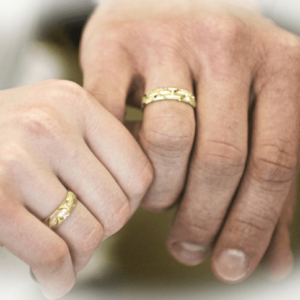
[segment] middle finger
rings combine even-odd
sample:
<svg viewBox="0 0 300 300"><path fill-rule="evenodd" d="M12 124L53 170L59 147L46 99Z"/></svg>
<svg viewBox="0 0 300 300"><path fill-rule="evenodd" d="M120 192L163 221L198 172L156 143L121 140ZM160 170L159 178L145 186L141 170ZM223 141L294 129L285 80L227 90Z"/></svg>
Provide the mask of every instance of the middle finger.
<svg viewBox="0 0 300 300"><path fill-rule="evenodd" d="M185 264L194 265L204 261L208 246L211 246L226 214L229 205L237 188L244 170L247 153L247 122L249 91L251 80L250 72L238 71L232 67L230 72L223 74L216 69L202 74L198 86L197 133L194 152L191 161L186 191L168 239L168 249L176 259Z"/></svg>

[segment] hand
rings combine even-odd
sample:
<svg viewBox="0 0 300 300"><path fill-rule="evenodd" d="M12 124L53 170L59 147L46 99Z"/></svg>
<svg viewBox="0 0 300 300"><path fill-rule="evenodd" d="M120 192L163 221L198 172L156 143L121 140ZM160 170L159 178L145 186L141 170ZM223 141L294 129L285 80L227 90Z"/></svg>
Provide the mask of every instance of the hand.
<svg viewBox="0 0 300 300"><path fill-rule="evenodd" d="M87 263L102 240L119 230L138 207L152 180L152 171L150 163L134 139L125 128L84 90L75 84L63 81L51 81L0 92L0 244L29 265L47 297L52 299L60 297L69 291L75 283L76 275ZM53 231L41 222L53 213L61 204L67 193L67 188L74 192L79 200L73 212L58 228Z"/></svg>
<svg viewBox="0 0 300 300"><path fill-rule="evenodd" d="M269 246L275 226L277 226L272 242L274 253L269 256L273 271L276 269L274 257L282 255L277 271L283 267L290 269L291 253L289 246L288 222L291 218L291 201L286 200L298 170L299 139L300 61L300 45L298 37L278 27L263 17L254 9L246 6L244 1L236 3L194 0L184 1L158 1L117 0L103 2L94 13L86 27L81 44L81 63L84 75L84 87L101 103L120 120L124 120L126 103L139 107L143 93L157 88L166 87L183 88L197 94L197 110L184 103L165 101L149 104L145 109L138 140L151 161L154 171L154 180L143 202L144 207L153 211L161 211L181 199L177 215L167 242L169 251L176 259L185 264L194 265L204 261L208 247L213 247L212 258L213 271L218 278L226 282L238 282L250 275L257 266ZM282 246L278 248L278 236L282 242ZM279 221L282 212L284 221ZM295 196L292 190L290 198ZM284 202L287 208L283 212Z"/></svg>

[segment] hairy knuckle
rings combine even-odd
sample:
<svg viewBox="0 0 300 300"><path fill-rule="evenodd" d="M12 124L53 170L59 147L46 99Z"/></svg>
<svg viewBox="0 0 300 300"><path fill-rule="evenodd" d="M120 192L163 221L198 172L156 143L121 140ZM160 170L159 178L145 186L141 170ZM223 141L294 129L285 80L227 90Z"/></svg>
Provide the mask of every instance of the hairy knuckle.
<svg viewBox="0 0 300 300"><path fill-rule="evenodd" d="M134 32L134 27L133 22L119 22L116 24L111 24L108 26L106 26L105 30L101 38L101 41L105 43L106 42L113 42L112 45L117 45L123 41L127 40Z"/></svg>
<svg viewBox="0 0 300 300"><path fill-rule="evenodd" d="M247 25L243 21L233 17L229 16L219 15L207 15L198 22L199 30L202 34L202 38L208 46L204 48L202 46L201 50L204 50L212 60L218 60L218 64L223 61L229 63L231 63L236 56L237 51L240 50L244 43L240 41L246 41L249 34L249 30L247 30Z"/></svg>
<svg viewBox="0 0 300 300"><path fill-rule="evenodd" d="M284 76L290 80L298 80L299 76L300 64L300 39L291 33L286 33L278 35L277 34L273 36L268 41L268 54L269 58L267 62L267 68L269 75L265 77L274 77L274 75L280 74Z"/></svg>
<svg viewBox="0 0 300 300"><path fill-rule="evenodd" d="M187 234L188 236L192 236L197 237L197 239L202 245L207 246L212 244L217 234L218 230L218 225L216 225L220 223L220 221L218 218L209 220L207 217L206 221L208 222L201 222L196 218L192 220L189 220L185 219L178 222L177 222L176 226L178 226L182 227ZM175 238L176 240L176 235Z"/></svg>
<svg viewBox="0 0 300 300"><path fill-rule="evenodd" d="M136 30L132 30L131 24L124 23L120 23L112 25L113 24L106 25L103 31L100 27L98 30L102 33L95 36L89 36L92 37L88 42L82 44L83 51L85 48L87 49L86 53L84 50L81 59L81 64L84 69L88 69L97 70L98 73L102 70L95 66L100 66L104 63L103 58L105 58L109 61L127 53L126 47L128 44L128 40L135 41L131 37ZM101 47L101 56L98 51L89 51L87 45L91 46L95 49L99 49ZM82 39L86 39L85 33Z"/></svg>
<svg viewBox="0 0 300 300"><path fill-rule="evenodd" d="M273 229L276 225L279 217L277 212L275 210L265 207L267 206L261 205L259 208L259 205L255 206L251 205L248 205L243 208L243 211L247 213L242 217L239 215L232 218L232 220L236 226L240 230L246 235L251 236L256 234L254 233L258 231L261 232L267 232Z"/></svg>
<svg viewBox="0 0 300 300"><path fill-rule="evenodd" d="M263 221L259 219L244 219L238 217L233 219L234 223L235 221L236 230L241 233L244 236L246 236L250 238L258 232L264 232L270 227L266 224L268 223L264 220ZM231 230L234 231L236 231L235 230Z"/></svg>
<svg viewBox="0 0 300 300"><path fill-rule="evenodd" d="M298 167L298 161L297 154L289 147L289 143L280 142L279 144L262 144L254 148L251 158L252 166L250 174L258 180L263 182L284 183L292 181L296 175Z"/></svg>
<svg viewBox="0 0 300 300"><path fill-rule="evenodd" d="M215 140L217 141L210 141L204 142L202 146L201 145L197 154L197 164L200 169L207 173L218 176L234 176L239 175L239 176L243 173L247 157L247 151L231 143Z"/></svg>
<svg viewBox="0 0 300 300"><path fill-rule="evenodd" d="M284 34L280 34L280 35L277 34L270 37L269 43L270 51L279 55L279 51L282 55L288 55L291 53L299 53L300 45L300 41L299 37L298 37L293 34L288 32L284 32Z"/></svg>
<svg viewBox="0 0 300 300"><path fill-rule="evenodd" d="M194 141L195 125L194 120L183 115L182 116L179 111L171 116L157 116L150 119L146 121L143 125L144 128L142 129L143 137L147 142L149 150L158 154L164 155L166 153L170 156L178 156L178 153L186 154L186 152L190 152Z"/></svg>
<svg viewBox="0 0 300 300"><path fill-rule="evenodd" d="M242 25L241 27L242 22L235 18L228 15L207 15L203 20L201 25L203 25L204 24L207 29L216 37L227 42L232 42L236 40L236 36L240 31L242 27Z"/></svg>

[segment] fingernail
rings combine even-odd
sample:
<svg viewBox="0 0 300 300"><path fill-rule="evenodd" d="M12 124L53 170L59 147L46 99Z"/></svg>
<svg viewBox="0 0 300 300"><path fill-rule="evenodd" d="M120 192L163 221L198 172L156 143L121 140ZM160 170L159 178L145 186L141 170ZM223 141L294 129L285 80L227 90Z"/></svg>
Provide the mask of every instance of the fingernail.
<svg viewBox="0 0 300 300"><path fill-rule="evenodd" d="M248 264L248 260L244 252L238 250L232 249L229 249L222 251L218 256L216 260L215 269L220 277L224 279L226 281L232 282L236 282L243 278L247 273L249 265Z"/></svg>
<svg viewBox="0 0 300 300"><path fill-rule="evenodd" d="M51 300L56 299L60 299L62 296L50 290L46 287L45 286L41 286L41 289L43 294L47 299Z"/></svg>
<svg viewBox="0 0 300 300"><path fill-rule="evenodd" d="M286 269L288 270L284 270L277 273L273 274L270 275L270 279L275 282L279 282L284 280L292 273L292 269Z"/></svg>
<svg viewBox="0 0 300 300"><path fill-rule="evenodd" d="M39 283L35 275L31 269L30 268L30 273L31 277L34 282Z"/></svg>
<svg viewBox="0 0 300 300"><path fill-rule="evenodd" d="M182 242L181 245L185 250L193 252L205 252L206 248L202 246L197 245L184 242Z"/></svg>
<svg viewBox="0 0 300 300"><path fill-rule="evenodd" d="M175 257L182 263L188 265L196 265L204 261L206 257L207 248L199 245L183 242L179 243L176 244L174 248L176 252Z"/></svg>
<svg viewBox="0 0 300 300"><path fill-rule="evenodd" d="M277 282L281 281L285 279L292 273L293 269L293 257L291 256L289 260L285 261L285 264L279 263L270 267L270 275L269 275L271 280Z"/></svg>

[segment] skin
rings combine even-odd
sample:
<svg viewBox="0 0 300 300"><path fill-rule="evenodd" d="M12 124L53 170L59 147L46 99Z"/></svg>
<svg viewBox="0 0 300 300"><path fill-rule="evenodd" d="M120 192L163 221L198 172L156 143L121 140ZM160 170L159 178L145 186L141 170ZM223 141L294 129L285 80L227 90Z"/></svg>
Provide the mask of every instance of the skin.
<svg viewBox="0 0 300 300"><path fill-rule="evenodd" d="M59 299L72 288L76 280L76 274L86 265L101 242L121 228L137 208L151 183L153 175L151 164L135 140L125 127L82 88L73 83L64 81L49 81L30 86L0 91L0 244L29 265L42 288L44 295L49 299ZM80 200L71 215L56 229L52 230L41 222L53 213L63 201L68 189L72 190Z"/></svg>
<svg viewBox="0 0 300 300"><path fill-rule="evenodd" d="M292 264L288 226L291 220L295 195L295 179L299 166L300 116L299 112L300 90L300 45L298 37L278 27L263 17L255 9L244 6L242 2L235 3L194 0L182 1L163 1L112 0L104 2L98 7L85 28L81 46L81 63L84 76L84 88L123 123L127 103L140 108L142 95L146 92L160 87L175 87L185 89L197 95L197 106L195 110L187 104L173 101L162 101L146 105L142 124L131 124L130 128L138 137L138 141L150 160L154 170L154 180L143 200L143 207L153 211L161 211L180 201L178 211L167 242L168 249L175 259L187 265L196 265L205 260L207 253L211 254L213 271L220 280L230 283L242 281L252 273L266 253L272 274L278 278L285 275L290 271Z"/></svg>

